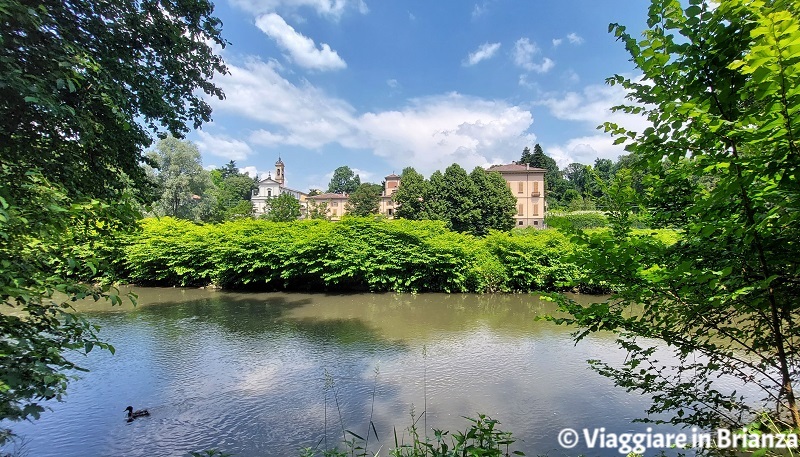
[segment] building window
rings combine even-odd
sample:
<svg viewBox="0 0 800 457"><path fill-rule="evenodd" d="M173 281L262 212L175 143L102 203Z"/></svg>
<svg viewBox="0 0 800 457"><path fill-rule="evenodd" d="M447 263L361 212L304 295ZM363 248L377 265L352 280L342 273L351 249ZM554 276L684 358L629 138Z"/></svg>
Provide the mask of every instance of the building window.
<svg viewBox="0 0 800 457"><path fill-rule="evenodd" d="M532 215L534 216L538 216L538 205L534 204L533 207L533 211Z"/></svg>
<svg viewBox="0 0 800 457"><path fill-rule="evenodd" d="M267 192L267 196L270 197L272 196L272 189L268 189Z"/></svg>
<svg viewBox="0 0 800 457"><path fill-rule="evenodd" d="M534 221L533 224L534 226L538 226L538 224L539 226L538 221Z"/></svg>
<svg viewBox="0 0 800 457"><path fill-rule="evenodd" d="M254 196L260 195L259 194L259 190L260 189L257 188L253 189L252 194Z"/></svg>
<svg viewBox="0 0 800 457"><path fill-rule="evenodd" d="M535 182L537 181L533 182L533 191L532 191L535 196L538 196L539 192L539 182Z"/></svg>
<svg viewBox="0 0 800 457"><path fill-rule="evenodd" d="M519 206L518 204L518 211L517 215L519 216L523 216L524 214L524 205L520 204Z"/></svg>
<svg viewBox="0 0 800 457"><path fill-rule="evenodd" d="M523 225L523 221L521 219L518 223L518 225L522 226Z"/></svg>
<svg viewBox="0 0 800 457"><path fill-rule="evenodd" d="M333 209L332 211L332 215L335 216L337 216L337 209Z"/></svg>
<svg viewBox="0 0 800 457"><path fill-rule="evenodd" d="M523 182L519 182L518 185L518 193L523 193L524 189L524 184Z"/></svg>
<svg viewBox="0 0 800 457"><path fill-rule="evenodd" d="M393 215L393 210L391 209L388 210L388 215L391 216Z"/></svg>
<svg viewBox="0 0 800 457"><path fill-rule="evenodd" d="M338 201L332 201L331 204L332 207L338 207Z"/></svg>

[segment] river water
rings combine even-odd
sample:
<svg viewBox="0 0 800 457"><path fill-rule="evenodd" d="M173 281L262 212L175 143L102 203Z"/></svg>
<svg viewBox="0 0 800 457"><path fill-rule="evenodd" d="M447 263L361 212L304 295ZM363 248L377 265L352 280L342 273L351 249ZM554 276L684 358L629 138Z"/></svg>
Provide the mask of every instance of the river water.
<svg viewBox="0 0 800 457"><path fill-rule="evenodd" d="M116 354L95 350L87 357L76 355L80 365L90 370L71 383L65 402L53 402L39 421L12 425L18 436L16 453L33 456L185 456L190 451L217 448L238 456L297 456L301 447L341 443L343 427L365 437L371 413L378 438L370 437L370 450L385 455L394 442L394 430L402 440L415 412L421 434L426 429L464 430L468 418L483 413L501 421L500 429L513 432L518 441L513 448L531 455L622 455L613 450L561 449L556 438L562 428L602 427L616 433L645 431L646 426L629 422L643 416L649 399L625 392L588 368L586 359L623 360L610 335L595 335L574 346L568 329L535 318L554 311L554 306L531 295L373 294L339 295L279 293L236 293L196 289L138 288L139 306L112 307L105 303L79 306L101 328L101 336L116 347ZM152 416L126 423L123 408L148 408Z"/></svg>

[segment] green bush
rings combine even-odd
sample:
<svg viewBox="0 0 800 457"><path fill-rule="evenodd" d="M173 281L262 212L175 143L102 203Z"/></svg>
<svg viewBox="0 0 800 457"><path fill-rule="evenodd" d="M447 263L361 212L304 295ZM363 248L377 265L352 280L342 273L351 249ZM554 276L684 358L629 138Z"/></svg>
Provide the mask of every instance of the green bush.
<svg viewBox="0 0 800 457"><path fill-rule="evenodd" d="M576 229L580 230L585 229L608 227L609 223L605 214L600 211L586 211L564 212L553 212L548 213L545 219L546 225L552 228L563 229Z"/></svg>
<svg viewBox="0 0 800 457"><path fill-rule="evenodd" d="M108 245L121 246L112 252L124 254L117 275L131 282L146 285L198 286L211 284L230 289L337 291L462 292L550 291L578 287L591 283L590 273L584 264L576 246L569 237L557 231L531 229L492 233L484 238L449 231L441 221L378 220L371 218L346 218L340 222L317 220L278 222L248 219L206 225L166 217L142 220L142 230L126 239ZM670 244L678 239L674 231L642 231L644 237L658 237L659 243Z"/></svg>

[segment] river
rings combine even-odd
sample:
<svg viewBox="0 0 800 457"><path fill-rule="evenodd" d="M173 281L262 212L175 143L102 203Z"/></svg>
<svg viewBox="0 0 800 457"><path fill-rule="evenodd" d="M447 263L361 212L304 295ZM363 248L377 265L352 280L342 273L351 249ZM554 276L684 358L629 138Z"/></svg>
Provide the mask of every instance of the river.
<svg viewBox="0 0 800 457"><path fill-rule="evenodd" d="M558 430L602 427L616 433L645 431L645 424L631 424L631 419L643 416L649 400L614 387L610 381L589 369L586 359L622 360L611 335L593 335L575 346L568 329L535 318L554 311L554 306L531 295L383 294L334 295L283 293L240 293L180 288L138 288L139 305L82 304L79 308L101 327L101 336L116 347L116 354L95 350L87 357L75 355L80 365L90 370L71 383L64 403L53 402L38 422L14 424L19 454L34 456L185 456L190 451L215 448L241 456L297 456L301 447L341 442L343 427L365 437L371 412L379 440L370 437L370 450L386 452L411 423L411 412L428 414L416 423L423 434L426 426L454 431L467 427L465 418L483 413L501 421L499 428L512 432L519 441L512 447L532 455L621 455L613 450L562 449L557 442ZM126 423L124 407L148 408L152 416Z"/></svg>

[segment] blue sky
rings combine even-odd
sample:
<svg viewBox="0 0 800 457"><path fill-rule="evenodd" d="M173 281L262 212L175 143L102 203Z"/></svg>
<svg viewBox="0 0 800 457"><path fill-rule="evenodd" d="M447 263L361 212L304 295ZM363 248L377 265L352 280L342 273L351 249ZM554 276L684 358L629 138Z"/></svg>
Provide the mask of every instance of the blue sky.
<svg viewBox="0 0 800 457"><path fill-rule="evenodd" d="M517 160L523 148L537 143L563 167L571 162L592 163L596 157L616 159L623 151L595 126L610 119L636 128L643 121L610 113L609 108L625 99L621 88L605 86L604 79L616 73L637 76L622 45L607 32L609 22L620 22L636 33L644 27L648 2L636 0L515 0L216 0L216 15L223 20L223 36L232 43L221 51L231 73L214 79L227 95L225 101L211 100L214 122L187 136L199 146L205 167L218 166L234 159L242 169L261 176L272 170L279 155L285 161L288 187L304 191L326 187L333 169L344 164L356 170L363 180L380 183L384 176L411 165L426 176L455 162L468 169Z"/></svg>

